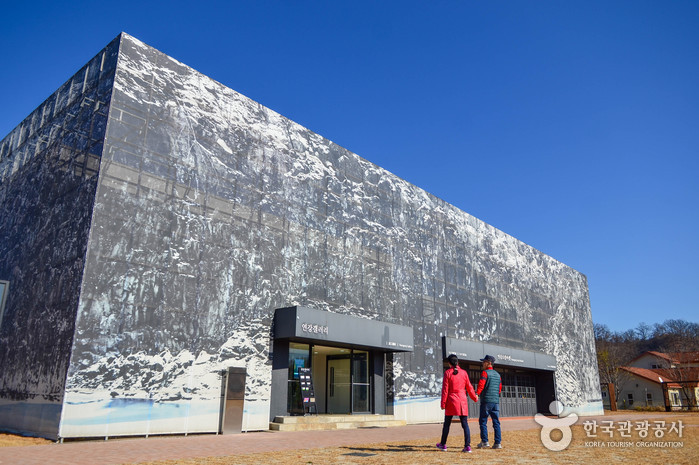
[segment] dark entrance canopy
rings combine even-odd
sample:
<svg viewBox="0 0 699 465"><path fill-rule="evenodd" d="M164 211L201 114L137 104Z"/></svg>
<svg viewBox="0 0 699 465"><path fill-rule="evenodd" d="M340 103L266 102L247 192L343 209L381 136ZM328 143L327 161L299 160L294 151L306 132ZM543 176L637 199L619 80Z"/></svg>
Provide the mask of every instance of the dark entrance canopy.
<svg viewBox="0 0 699 465"><path fill-rule="evenodd" d="M528 368L547 371L556 371L556 358L552 355L548 354L517 349L474 341L469 341L455 338L443 337L442 341L443 357L445 358L450 354L456 354L461 360L478 361L486 355L494 356L496 360L495 364L523 368Z"/></svg>
<svg viewBox="0 0 699 465"><path fill-rule="evenodd" d="M369 319L317 310L305 307L295 306L275 310L274 339L290 339L301 341L331 343L335 345L341 345L378 350L385 352L413 352L413 328L390 323L375 321Z"/></svg>

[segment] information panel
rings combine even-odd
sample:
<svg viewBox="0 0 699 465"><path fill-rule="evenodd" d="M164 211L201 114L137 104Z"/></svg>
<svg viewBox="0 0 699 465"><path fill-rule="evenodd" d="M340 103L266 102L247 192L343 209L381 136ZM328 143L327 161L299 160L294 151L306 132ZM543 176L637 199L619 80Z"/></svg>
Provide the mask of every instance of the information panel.
<svg viewBox="0 0 699 465"><path fill-rule="evenodd" d="M299 367L298 370L304 410L304 415L309 414L318 414L313 384L311 369L309 368Z"/></svg>

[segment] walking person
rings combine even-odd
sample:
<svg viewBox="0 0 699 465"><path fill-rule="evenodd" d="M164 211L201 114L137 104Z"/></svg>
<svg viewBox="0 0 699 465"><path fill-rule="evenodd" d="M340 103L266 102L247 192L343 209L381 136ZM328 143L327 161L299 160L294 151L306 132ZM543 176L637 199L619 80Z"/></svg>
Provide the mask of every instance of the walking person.
<svg viewBox="0 0 699 465"><path fill-rule="evenodd" d="M445 417L442 432L441 441L435 446L440 450L444 451L448 450L446 444L453 416L459 415L461 425L464 431L464 447L462 452L471 452L470 441L470 430L467 422L468 418L468 400L466 394L468 394L474 402L478 400L471 383L466 370L459 369L457 356L452 354L447 358L451 367L444 372L441 402L441 409L445 410Z"/></svg>
<svg viewBox="0 0 699 465"><path fill-rule="evenodd" d="M476 446L479 448L485 448L490 447L488 438L487 421L489 415L492 420L494 432L494 442L493 449L501 449L501 432L499 416L499 400L502 387L501 377L499 373L493 369L493 365L495 358L487 354L481 361L483 370L478 385L476 393L480 396L481 402L480 409L479 422L481 442Z"/></svg>

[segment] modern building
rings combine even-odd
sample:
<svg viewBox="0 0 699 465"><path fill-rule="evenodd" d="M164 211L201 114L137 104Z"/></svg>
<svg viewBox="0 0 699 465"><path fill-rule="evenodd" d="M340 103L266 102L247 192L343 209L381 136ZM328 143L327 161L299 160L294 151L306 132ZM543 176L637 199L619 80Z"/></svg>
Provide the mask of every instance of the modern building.
<svg viewBox="0 0 699 465"><path fill-rule="evenodd" d="M508 415L527 415L546 410L554 397L580 415L603 413L586 276L133 38L122 33L0 142L0 279L4 305L0 333L0 429L58 438L222 431L234 415L243 431L267 429L272 418L316 409L319 413L385 414L410 422L441 421L439 402L444 354L455 352L478 381L478 360L487 353L495 356L504 381L503 408ZM314 404L303 389L312 380Z"/></svg>

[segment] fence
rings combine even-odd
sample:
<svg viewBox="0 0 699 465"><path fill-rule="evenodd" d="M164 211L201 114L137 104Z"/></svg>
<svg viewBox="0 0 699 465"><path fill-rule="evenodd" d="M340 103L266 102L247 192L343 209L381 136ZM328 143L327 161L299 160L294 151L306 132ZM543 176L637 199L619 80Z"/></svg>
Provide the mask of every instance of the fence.
<svg viewBox="0 0 699 465"><path fill-rule="evenodd" d="M690 381L681 381L663 382L661 383L666 411L693 410L699 410L698 400L699 394L699 380L694 380Z"/></svg>

